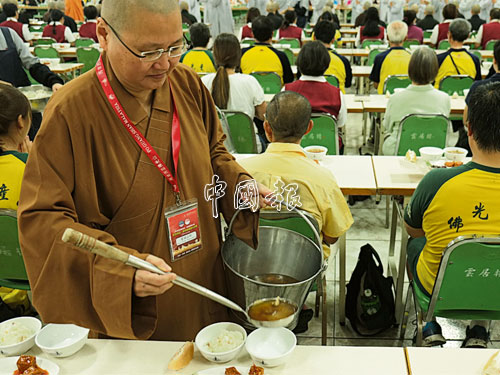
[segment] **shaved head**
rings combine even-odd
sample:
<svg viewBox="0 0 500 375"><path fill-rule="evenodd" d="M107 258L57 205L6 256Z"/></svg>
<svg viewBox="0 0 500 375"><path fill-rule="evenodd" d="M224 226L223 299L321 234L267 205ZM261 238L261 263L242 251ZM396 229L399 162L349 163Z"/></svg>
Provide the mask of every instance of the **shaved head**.
<svg viewBox="0 0 500 375"><path fill-rule="evenodd" d="M138 12L144 11L160 15L166 15L176 11L180 13L178 2L177 0L104 0L102 3L101 13L102 17L112 25L118 32L123 31L126 25L131 23L136 17Z"/></svg>

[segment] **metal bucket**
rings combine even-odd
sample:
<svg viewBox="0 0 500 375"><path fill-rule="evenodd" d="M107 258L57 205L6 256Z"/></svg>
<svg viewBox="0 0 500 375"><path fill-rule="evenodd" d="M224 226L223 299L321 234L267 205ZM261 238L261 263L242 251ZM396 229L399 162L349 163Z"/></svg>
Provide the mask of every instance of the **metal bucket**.
<svg viewBox="0 0 500 375"><path fill-rule="evenodd" d="M293 329L297 324L299 313L313 282L324 269L322 249L310 239L296 232L284 228L263 226L259 228L259 242L257 250L253 249L234 235L231 231L234 216L230 224L227 237L221 251L228 290L228 297L246 310L253 302L260 299L280 297L295 303L298 307L293 320L286 328ZM237 320L249 328L255 328L248 324L246 319L242 314L232 311L236 316ZM275 282L288 282L278 284ZM316 233L315 228L311 225Z"/></svg>

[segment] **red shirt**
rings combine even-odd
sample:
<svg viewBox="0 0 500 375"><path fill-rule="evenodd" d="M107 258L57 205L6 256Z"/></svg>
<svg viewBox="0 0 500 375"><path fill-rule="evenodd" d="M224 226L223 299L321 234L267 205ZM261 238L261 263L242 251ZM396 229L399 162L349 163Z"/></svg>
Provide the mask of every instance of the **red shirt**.
<svg viewBox="0 0 500 375"><path fill-rule="evenodd" d="M363 35L364 26L361 26L360 31L360 42L362 43L364 40L369 39L378 39L383 40L385 35L385 29L381 26L379 26L379 35L375 36L367 36Z"/></svg>
<svg viewBox="0 0 500 375"><path fill-rule="evenodd" d="M20 36L23 41L25 41L22 30L23 26L23 24L22 23L10 20L8 20L1 23L0 22L0 26L5 27L11 28L12 29Z"/></svg>
<svg viewBox="0 0 500 375"><path fill-rule="evenodd" d="M312 112L317 113L330 113L337 118L341 107L341 102L340 89L327 82L320 82L312 81L299 80L285 85L285 90L295 91L308 99L312 107Z"/></svg>
<svg viewBox="0 0 500 375"><path fill-rule="evenodd" d="M448 35L449 27L450 23L440 23L438 26L438 36L436 44L436 46L438 46L440 41L442 40L446 40L448 39Z"/></svg>
<svg viewBox="0 0 500 375"><path fill-rule="evenodd" d="M251 27L248 25L244 25L242 29L242 39L249 38L254 38L254 36Z"/></svg>
<svg viewBox="0 0 500 375"><path fill-rule="evenodd" d="M50 37L56 40L57 43L61 43L65 42L65 30L66 26L64 25L47 25L46 27L45 25L43 32L42 37ZM54 28L55 30L55 35L54 32Z"/></svg>
<svg viewBox="0 0 500 375"><path fill-rule="evenodd" d="M98 41L96 33L96 23L94 22L88 22L83 24L80 28L79 33L82 38L90 38L94 40L97 44Z"/></svg>
<svg viewBox="0 0 500 375"><path fill-rule="evenodd" d="M491 40L500 40L500 22L489 22L491 23L484 24L482 25L483 29L482 39L481 44L482 42L482 48L486 50L486 44Z"/></svg>
<svg viewBox="0 0 500 375"><path fill-rule="evenodd" d="M286 29L281 29L280 27L278 35L279 39L284 38L295 38L301 41L302 32L302 28L293 25L289 25Z"/></svg>

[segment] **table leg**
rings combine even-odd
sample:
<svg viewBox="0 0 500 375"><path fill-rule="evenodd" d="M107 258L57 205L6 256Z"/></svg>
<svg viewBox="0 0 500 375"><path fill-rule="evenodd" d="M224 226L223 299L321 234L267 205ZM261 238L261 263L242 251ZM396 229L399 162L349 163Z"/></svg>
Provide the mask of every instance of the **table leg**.
<svg viewBox="0 0 500 375"><path fill-rule="evenodd" d="M398 221L398 217L397 208L396 206L397 202L391 198L393 197L391 196L387 196L387 200L392 200L392 210L391 229L390 234L389 253L389 257L393 257L394 256L395 244L395 240Z"/></svg>
<svg viewBox="0 0 500 375"><path fill-rule="evenodd" d="M395 308L395 314L398 325L401 321L403 305L403 290L405 274L406 266L407 251L408 235L405 227L403 218L401 218L401 229L402 233L401 242L400 258L399 260L398 275L396 285ZM396 202L393 203L396 204Z"/></svg>
<svg viewBox="0 0 500 375"><path fill-rule="evenodd" d="M360 77L359 78L359 83L360 83L359 87L359 91L360 95L364 95L365 90L364 85L364 77L362 76Z"/></svg>
<svg viewBox="0 0 500 375"><path fill-rule="evenodd" d="M346 287L346 232L339 238L339 310L338 308L339 314L339 321L340 325L345 326L345 309Z"/></svg>

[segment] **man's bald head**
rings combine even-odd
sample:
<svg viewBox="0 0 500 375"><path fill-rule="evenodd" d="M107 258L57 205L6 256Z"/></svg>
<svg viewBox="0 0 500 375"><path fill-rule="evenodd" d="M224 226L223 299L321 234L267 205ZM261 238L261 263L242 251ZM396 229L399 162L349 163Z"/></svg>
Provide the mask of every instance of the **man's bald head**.
<svg viewBox="0 0 500 375"><path fill-rule="evenodd" d="M102 3L101 16L112 25L112 27L119 32L123 30L125 25L132 22L137 15L137 13L142 11L146 12L150 12L155 14L166 15L176 11L180 13L178 1L174 0L104 0Z"/></svg>

